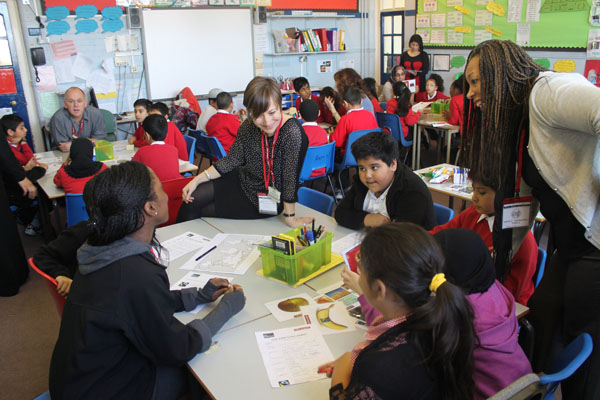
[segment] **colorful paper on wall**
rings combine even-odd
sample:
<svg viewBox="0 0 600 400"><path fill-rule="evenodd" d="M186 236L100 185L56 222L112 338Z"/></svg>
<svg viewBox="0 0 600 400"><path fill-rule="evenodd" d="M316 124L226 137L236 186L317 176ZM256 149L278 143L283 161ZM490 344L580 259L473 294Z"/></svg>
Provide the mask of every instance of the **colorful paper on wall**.
<svg viewBox="0 0 600 400"><path fill-rule="evenodd" d="M445 27L446 25L446 14L442 13L438 13L434 14L431 14L431 27L434 28Z"/></svg>
<svg viewBox="0 0 600 400"><path fill-rule="evenodd" d="M81 5L77 6L75 10L76 20L82 18L86 19L94 17L98 12L98 9L92 4L87 4L85 5Z"/></svg>
<svg viewBox="0 0 600 400"><path fill-rule="evenodd" d="M445 42L445 30L436 30L432 29L431 32L430 44L444 44Z"/></svg>
<svg viewBox="0 0 600 400"><path fill-rule="evenodd" d="M509 0L508 5L507 22L513 22L517 23L521 21L522 18L523 0Z"/></svg>
<svg viewBox="0 0 600 400"><path fill-rule="evenodd" d="M448 30L447 35L447 43L450 44L463 44L463 33L457 32L453 30Z"/></svg>
<svg viewBox="0 0 600 400"><path fill-rule="evenodd" d="M436 12L437 10L437 0L424 0L423 5L425 13L426 12Z"/></svg>
<svg viewBox="0 0 600 400"><path fill-rule="evenodd" d="M586 60L584 75L588 81L600 88L600 60Z"/></svg>
<svg viewBox="0 0 600 400"><path fill-rule="evenodd" d="M521 46L529 46L530 44L530 28L531 28L530 24L517 24L517 30L516 43Z"/></svg>
<svg viewBox="0 0 600 400"><path fill-rule="evenodd" d="M56 35L60 35L65 33L69 31L71 27L70 26L68 22L64 21L52 21L47 24L46 27L47 32L47 36Z"/></svg>
<svg viewBox="0 0 600 400"><path fill-rule="evenodd" d="M54 67L50 65L46 65L42 66L33 67L36 69L39 82L36 82L36 85L39 91L43 92L54 91L57 89L57 84L54 69Z"/></svg>
<svg viewBox="0 0 600 400"><path fill-rule="evenodd" d="M484 41L491 40L493 35L489 32L485 30L474 30L474 40L475 44L478 44Z"/></svg>
<svg viewBox="0 0 600 400"><path fill-rule="evenodd" d="M580 11L584 11L588 10L589 6L586 0L545 0L541 8L540 9L540 13L572 12Z"/></svg>
<svg viewBox="0 0 600 400"><path fill-rule="evenodd" d="M93 61L86 56L82 54L78 54L75 58L72 69L73 74L77 77L82 79L87 80L93 68Z"/></svg>
<svg viewBox="0 0 600 400"><path fill-rule="evenodd" d="M540 12L539 12L541 4L541 0L527 0L526 18L526 22L539 22Z"/></svg>
<svg viewBox="0 0 600 400"><path fill-rule="evenodd" d="M59 101L58 94L55 92L39 92L38 94L43 117L47 119L51 118L57 110L61 107Z"/></svg>
<svg viewBox="0 0 600 400"><path fill-rule="evenodd" d="M451 58L450 63L451 67L454 68L460 68L464 66L466 62L466 60L464 56L455 56Z"/></svg>
<svg viewBox="0 0 600 400"><path fill-rule="evenodd" d="M593 0L590 9L589 24L593 26L600 26L600 0Z"/></svg>
<svg viewBox="0 0 600 400"><path fill-rule="evenodd" d="M600 29L591 29L588 34L587 55L588 58L600 58Z"/></svg>
<svg viewBox="0 0 600 400"><path fill-rule="evenodd" d="M489 1L487 5L486 4L486 9L498 16L503 16L505 15L505 11L504 7L499 4L492 1Z"/></svg>
<svg viewBox="0 0 600 400"><path fill-rule="evenodd" d="M51 7L60 6L66 6L69 10L74 11L78 6L83 5L89 5L91 0L45 0L44 3L47 8ZM94 0L93 3L98 9L102 9L106 7L116 6L116 0Z"/></svg>
<svg viewBox="0 0 600 400"><path fill-rule="evenodd" d="M485 29L485 30L489 32L493 35L500 37L502 36L502 32L501 31L490 26L486 26Z"/></svg>
<svg viewBox="0 0 600 400"><path fill-rule="evenodd" d="M447 0L447 7L462 6L463 4L463 0Z"/></svg>
<svg viewBox="0 0 600 400"><path fill-rule="evenodd" d="M554 67L554 71L559 72L571 72L575 70L576 66L576 65L575 61L571 60L559 60L555 62Z"/></svg>
<svg viewBox="0 0 600 400"><path fill-rule="evenodd" d="M486 10L476 10L475 17L474 25L477 26L481 26L492 25L493 18L493 14L490 11Z"/></svg>
<svg viewBox="0 0 600 400"><path fill-rule="evenodd" d="M452 11L454 12L448 12L447 15L447 26L450 27L458 27L463 25L463 15L461 12L457 11Z"/></svg>
<svg viewBox="0 0 600 400"><path fill-rule="evenodd" d="M65 40L57 42L51 43L50 46L53 57L55 61L70 57L77 55L77 49L74 40L70 39L69 40Z"/></svg>
<svg viewBox="0 0 600 400"><path fill-rule="evenodd" d="M95 20L91 19L87 19L85 20L81 20L76 22L75 26L76 34L86 33L90 33L95 32L98 28L98 24Z"/></svg>
<svg viewBox="0 0 600 400"><path fill-rule="evenodd" d="M453 31L457 32L466 33L470 33L472 32L472 28L467 26L460 26L453 29L455 30Z"/></svg>
<svg viewBox="0 0 600 400"><path fill-rule="evenodd" d="M545 69L549 69L550 67L550 62L548 58L540 58L538 59L534 59L534 63L535 62Z"/></svg>
<svg viewBox="0 0 600 400"><path fill-rule="evenodd" d="M430 27L430 15L428 14L418 14L416 18L416 27L419 28L426 28Z"/></svg>
<svg viewBox="0 0 600 400"><path fill-rule="evenodd" d="M60 84L69 83L75 81L75 77L72 71L73 65L74 57L71 57L59 60L56 60L54 64L55 74L57 83Z"/></svg>
<svg viewBox="0 0 600 400"><path fill-rule="evenodd" d="M470 15L470 10L467 9L461 6L455 6L454 8L460 12L466 15Z"/></svg>
<svg viewBox="0 0 600 400"><path fill-rule="evenodd" d="M423 41L423 43L430 43L430 31L428 30L416 30L416 34L420 35L422 37Z"/></svg>

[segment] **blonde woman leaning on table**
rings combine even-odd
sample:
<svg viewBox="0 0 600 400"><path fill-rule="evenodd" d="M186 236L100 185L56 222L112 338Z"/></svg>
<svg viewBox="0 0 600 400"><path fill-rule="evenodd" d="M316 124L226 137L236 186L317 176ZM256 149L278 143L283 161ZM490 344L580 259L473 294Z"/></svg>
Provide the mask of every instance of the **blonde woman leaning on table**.
<svg viewBox="0 0 600 400"><path fill-rule="evenodd" d="M281 106L281 93L278 85L272 78L256 77L247 86L244 95L244 105L249 113L249 117L239 128L237 137L227 156L199 174L183 188L182 196L184 200L178 214L177 223L201 217L219 217L237 219L258 219L280 214L283 210L286 224L292 227L311 222L313 218L299 218L295 216L299 175L308 145L308 139L303 129L297 120L282 113Z"/></svg>

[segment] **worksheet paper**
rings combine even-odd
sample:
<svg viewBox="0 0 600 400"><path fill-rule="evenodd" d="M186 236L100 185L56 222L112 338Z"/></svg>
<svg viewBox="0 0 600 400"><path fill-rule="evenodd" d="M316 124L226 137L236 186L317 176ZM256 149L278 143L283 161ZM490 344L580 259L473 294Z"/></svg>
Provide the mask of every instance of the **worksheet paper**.
<svg viewBox="0 0 600 400"><path fill-rule="evenodd" d="M447 35L447 43L450 44L463 44L463 33L459 32L456 32L452 30L448 30Z"/></svg>
<svg viewBox="0 0 600 400"><path fill-rule="evenodd" d="M484 26L488 25L491 26L492 24L493 19L493 15L490 11L486 10L476 10L475 15L475 20L474 25L477 26Z"/></svg>
<svg viewBox="0 0 600 400"><path fill-rule="evenodd" d="M526 12L526 22L539 22L541 2L541 0L528 0Z"/></svg>
<svg viewBox="0 0 600 400"><path fill-rule="evenodd" d="M416 27L419 28L426 28L430 27L430 15L428 14L418 14L416 20Z"/></svg>
<svg viewBox="0 0 600 400"><path fill-rule="evenodd" d="M516 43L521 46L526 46L530 45L530 24L517 24L517 28Z"/></svg>
<svg viewBox="0 0 600 400"><path fill-rule="evenodd" d="M476 45L484 41L491 40L493 35L489 32L485 30L474 30L474 41Z"/></svg>
<svg viewBox="0 0 600 400"><path fill-rule="evenodd" d="M234 279L222 276L218 276L211 274L207 274L193 271L188 273L174 284L171 286L170 290L180 290L184 288L188 288L192 287L197 288L203 288L207 284L210 279L215 278L221 278L226 279L230 282ZM206 306L206 304L200 304L193 310L189 311L190 313L197 314L200 310Z"/></svg>
<svg viewBox="0 0 600 400"><path fill-rule="evenodd" d="M461 12L457 11L452 11L454 12L448 12L447 15L447 26L449 27L453 27L462 26L463 24L463 15Z"/></svg>
<svg viewBox="0 0 600 400"><path fill-rule="evenodd" d="M198 251L180 268L186 270L208 271L218 273L227 273L243 275L260 255L258 245L271 241L271 237L260 235L228 234L219 233L211 240L209 244ZM216 248L207 253L212 247Z"/></svg>
<svg viewBox="0 0 600 400"><path fill-rule="evenodd" d="M169 254L169 262L173 261L186 254L192 251L196 251L205 248L210 243L210 239L204 236L189 231L161 243L163 247L167 249Z"/></svg>
<svg viewBox="0 0 600 400"><path fill-rule="evenodd" d="M522 17L523 0L508 0L507 22L520 22Z"/></svg>
<svg viewBox="0 0 600 400"><path fill-rule="evenodd" d="M463 0L447 0L447 7L463 6Z"/></svg>
<svg viewBox="0 0 600 400"><path fill-rule="evenodd" d="M258 345L267 373L270 384L275 388L318 380L327 378L326 374L318 374L318 366L334 360L334 358L321 333L314 326L300 326L269 331L255 332Z"/></svg>
<svg viewBox="0 0 600 400"><path fill-rule="evenodd" d="M430 44L444 44L445 42L445 30L438 29L436 30L432 29L431 32Z"/></svg>
<svg viewBox="0 0 600 400"><path fill-rule="evenodd" d="M433 12L437 11L437 0L424 0L424 11L427 12Z"/></svg>
<svg viewBox="0 0 600 400"><path fill-rule="evenodd" d="M445 27L446 25L446 14L442 13L438 13L436 14L431 14L431 27Z"/></svg>
<svg viewBox="0 0 600 400"><path fill-rule="evenodd" d="M335 254L341 255L345 250L350 248L359 243L362 242L363 232L353 232L333 242L332 245L331 252Z"/></svg>

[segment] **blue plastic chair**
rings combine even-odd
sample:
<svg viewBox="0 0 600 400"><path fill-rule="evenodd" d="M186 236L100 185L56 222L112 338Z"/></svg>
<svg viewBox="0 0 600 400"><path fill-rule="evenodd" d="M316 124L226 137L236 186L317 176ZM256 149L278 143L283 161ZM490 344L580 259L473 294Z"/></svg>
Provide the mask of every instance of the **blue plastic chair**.
<svg viewBox="0 0 600 400"><path fill-rule="evenodd" d="M381 102L379 103L381 108L384 110L386 110L387 102Z"/></svg>
<svg viewBox="0 0 600 400"><path fill-rule="evenodd" d="M331 216L333 209L334 201L333 197L319 191L310 188L304 187L300 187L298 191L298 201L299 203L318 211L324 214Z"/></svg>
<svg viewBox="0 0 600 400"><path fill-rule="evenodd" d="M87 212L85 203L82 194L70 194L69 192L66 196L66 203L67 225L69 227L81 221L88 220L89 218Z"/></svg>
<svg viewBox="0 0 600 400"><path fill-rule="evenodd" d="M379 129L369 129L365 130L360 130L351 132L348 136L344 157L341 163L334 163L334 168L337 173L338 181L340 189L344 196L344 191L343 184L341 179L341 175L344 170L351 167L356 167L357 165L356 159L352 153L351 148L352 144L359 138L369 133L373 132L377 132L382 131Z"/></svg>
<svg viewBox="0 0 600 400"><path fill-rule="evenodd" d="M189 156L189 163L192 164L194 163L195 148L196 144L196 140L195 138L188 135L184 135L184 138L186 142L186 145Z"/></svg>
<svg viewBox="0 0 600 400"><path fill-rule="evenodd" d="M544 400L550 400L554 399L554 393L560 382L568 378L587 360L593 349L593 342L591 336L587 333L582 333L573 340L566 348L562 350L558 357L552 365L551 369L547 374L540 377L540 384L547 386L547 391Z"/></svg>
<svg viewBox="0 0 600 400"><path fill-rule="evenodd" d="M403 163L405 163L409 153L408 149L413 145L413 141L405 138L402 130L402 126L398 115L391 113L379 113L375 113L375 114L378 125L381 129L388 130L392 136L398 141L401 148L406 148L407 150L404 157Z"/></svg>
<svg viewBox="0 0 600 400"><path fill-rule="evenodd" d="M437 225L441 225L446 223L450 221L454 216L454 210L451 209L442 205L440 205L436 203L434 203L434 212L436 217Z"/></svg>
<svg viewBox="0 0 600 400"><path fill-rule="evenodd" d="M320 178L325 176L327 177L333 193L334 193L334 187L330 175L334 169L335 147L335 140L334 142L319 146L308 147L299 178L300 183ZM326 169L324 173L320 175L312 177L311 175L316 169L324 168Z"/></svg>
<svg viewBox="0 0 600 400"><path fill-rule="evenodd" d="M200 166L204 157L208 157L211 164L212 164L212 159L208 156L210 152L210 149L207 142L205 134L202 130L198 130L188 129L188 135L196 139L196 149L201 157L199 163Z"/></svg>
<svg viewBox="0 0 600 400"><path fill-rule="evenodd" d="M227 155L222 145L219 140L215 137L208 136L203 134L207 141L209 149L209 156L214 159L219 160Z"/></svg>
<svg viewBox="0 0 600 400"><path fill-rule="evenodd" d="M546 260L547 258L547 254L545 250L538 247L538 253L536 270L534 276L533 275L534 288L537 288L539 284L540 283L544 273Z"/></svg>

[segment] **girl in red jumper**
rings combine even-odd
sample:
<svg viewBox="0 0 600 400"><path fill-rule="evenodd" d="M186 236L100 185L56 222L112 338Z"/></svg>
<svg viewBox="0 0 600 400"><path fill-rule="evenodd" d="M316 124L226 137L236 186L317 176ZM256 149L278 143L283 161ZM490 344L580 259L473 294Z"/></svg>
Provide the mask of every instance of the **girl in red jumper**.
<svg viewBox="0 0 600 400"><path fill-rule="evenodd" d="M438 100L445 99L449 98L443 94L444 88L444 84L443 80L440 75L436 74L431 74L427 80L425 87L425 91L416 93L415 98L415 103L422 102L432 102Z"/></svg>
<svg viewBox="0 0 600 400"><path fill-rule="evenodd" d="M84 186L88 181L100 172L108 168L101 162L93 161L93 144L89 139L83 138L77 138L72 142L69 157L61 167L54 177L54 183L59 187L63 187L66 193L83 193Z"/></svg>
<svg viewBox="0 0 600 400"><path fill-rule="evenodd" d="M384 112L384 110L382 109L377 97L377 84L374 78L366 78L362 80L368 92L366 93L373 105L374 112Z"/></svg>
<svg viewBox="0 0 600 400"><path fill-rule="evenodd" d="M400 118L402 129L402 133L406 139L409 135L409 130L408 126L411 126L418 122L419 118L420 118L422 109L427 105L423 104L417 104L411 107L410 102L411 93L407 86L402 82L396 82L393 86L394 95L395 97L387 102L386 111L388 113L396 113Z"/></svg>

